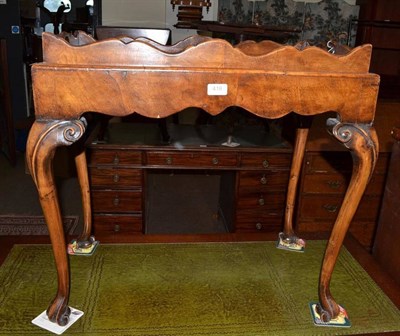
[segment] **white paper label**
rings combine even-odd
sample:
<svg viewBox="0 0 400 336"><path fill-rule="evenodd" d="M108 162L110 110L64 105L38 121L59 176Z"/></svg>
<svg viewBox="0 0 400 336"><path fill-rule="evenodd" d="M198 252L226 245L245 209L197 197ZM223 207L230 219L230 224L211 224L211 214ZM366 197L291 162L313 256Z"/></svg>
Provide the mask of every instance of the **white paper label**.
<svg viewBox="0 0 400 336"><path fill-rule="evenodd" d="M207 94L211 96L224 96L228 94L228 85L226 84L208 84L207 87Z"/></svg>
<svg viewBox="0 0 400 336"><path fill-rule="evenodd" d="M60 335L79 319L84 313L81 311L71 307L71 312L69 321L67 325L65 326L59 326L59 325L55 323L50 321L47 316L46 311L43 312L38 316L31 322L39 327L47 330L58 335Z"/></svg>
<svg viewBox="0 0 400 336"><path fill-rule="evenodd" d="M5 6L7 4L7 0L0 0L0 5L4 4Z"/></svg>

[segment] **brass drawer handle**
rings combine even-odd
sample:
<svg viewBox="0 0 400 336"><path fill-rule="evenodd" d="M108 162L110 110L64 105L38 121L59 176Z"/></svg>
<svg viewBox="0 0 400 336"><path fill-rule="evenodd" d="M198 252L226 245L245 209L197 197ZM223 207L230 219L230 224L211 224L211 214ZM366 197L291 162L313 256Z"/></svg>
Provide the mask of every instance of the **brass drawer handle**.
<svg viewBox="0 0 400 336"><path fill-rule="evenodd" d="M331 213L335 213L338 209L338 207L339 206L330 204L327 204L323 205L323 208L327 211Z"/></svg>
<svg viewBox="0 0 400 336"><path fill-rule="evenodd" d="M119 232L120 230L120 225L119 224L115 224L114 228L114 232Z"/></svg>
<svg viewBox="0 0 400 336"><path fill-rule="evenodd" d="M220 162L219 161L217 157L213 157L212 159L212 163L215 165L216 165Z"/></svg>
<svg viewBox="0 0 400 336"><path fill-rule="evenodd" d="M268 168L269 166L269 161L265 159L262 164L264 168Z"/></svg>
<svg viewBox="0 0 400 336"><path fill-rule="evenodd" d="M267 183L267 178L265 176L264 174L260 180L260 183L264 185Z"/></svg>
<svg viewBox="0 0 400 336"><path fill-rule="evenodd" d="M116 196L113 201L113 205L116 206L118 206L120 204L120 200L118 196Z"/></svg>
<svg viewBox="0 0 400 336"><path fill-rule="evenodd" d="M120 178L121 177L117 174L116 173L113 177L113 181L116 183L119 182Z"/></svg>
<svg viewBox="0 0 400 336"><path fill-rule="evenodd" d="M265 205L265 201L263 197L262 197L258 200L258 204L261 206L264 206Z"/></svg>
<svg viewBox="0 0 400 336"><path fill-rule="evenodd" d="M113 163L115 164L119 164L120 160L118 154L116 153L114 157Z"/></svg>
<svg viewBox="0 0 400 336"><path fill-rule="evenodd" d="M263 226L262 223L258 222L255 224L255 228L258 230L262 230Z"/></svg>
<svg viewBox="0 0 400 336"><path fill-rule="evenodd" d="M341 187L342 183L340 181L336 180L334 181L327 181L328 186L332 189L339 189Z"/></svg>
<svg viewBox="0 0 400 336"><path fill-rule="evenodd" d="M171 165L173 161L174 160L170 157L167 157L165 161L166 161L166 164Z"/></svg>

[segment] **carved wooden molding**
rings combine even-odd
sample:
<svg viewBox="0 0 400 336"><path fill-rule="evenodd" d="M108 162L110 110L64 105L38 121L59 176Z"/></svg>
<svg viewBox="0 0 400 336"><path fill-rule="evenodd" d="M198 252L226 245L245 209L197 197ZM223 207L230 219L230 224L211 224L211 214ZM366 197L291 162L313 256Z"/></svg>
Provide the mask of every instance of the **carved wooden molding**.
<svg viewBox="0 0 400 336"><path fill-rule="evenodd" d="M294 46L275 44L275 48L266 48L262 54L258 52L255 57L253 50L266 42L247 44L247 48L236 48L223 39L206 39L195 45L188 43L181 48L159 47L160 45L148 43L145 39L122 39L112 38L84 45L76 46L68 43L63 36L57 36L50 33L43 33L43 58L45 63L61 65L107 65L112 66L123 65L135 67L141 66L156 67L184 67L230 69L245 69L282 72L316 72L363 73L368 73L372 50L372 46L367 44L353 49L346 55L337 56L317 47L310 46L300 50Z"/></svg>
<svg viewBox="0 0 400 336"><path fill-rule="evenodd" d="M88 110L110 115L125 116L135 112L153 118L165 117L188 107L198 107L214 115L233 105L242 107L254 114L268 118L279 118L293 111L305 115L334 111L338 112L343 122L372 123L376 104L380 76L368 72L371 50L371 45L360 46L339 57L317 47L285 46L272 42L246 43L233 47L225 40L193 37L172 46L163 46L145 39L110 39L77 46L70 45L64 37L45 33L43 37L44 62L34 65L32 69L35 105L39 119L67 117L77 119ZM227 91L225 95L210 95L208 89L210 84L223 84Z"/></svg>

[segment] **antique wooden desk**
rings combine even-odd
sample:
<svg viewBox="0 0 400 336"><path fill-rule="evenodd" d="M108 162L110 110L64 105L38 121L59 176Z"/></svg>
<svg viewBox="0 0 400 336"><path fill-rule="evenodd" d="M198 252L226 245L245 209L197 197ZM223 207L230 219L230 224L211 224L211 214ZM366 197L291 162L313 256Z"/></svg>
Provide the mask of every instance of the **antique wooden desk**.
<svg viewBox="0 0 400 336"><path fill-rule="evenodd" d="M207 31L213 34L224 34L230 36L232 36L236 43L242 42L247 39L256 38L263 39L267 39L281 43L284 43L291 38L297 40L301 30L297 28L291 27L283 28L279 26L274 26L250 25L246 25L230 23L223 23L216 21L210 21L200 20L196 25L196 29L202 31ZM217 35L213 37L219 36Z"/></svg>
<svg viewBox="0 0 400 336"><path fill-rule="evenodd" d="M340 308L330 293L330 280L345 235L373 170L377 158L378 142L373 125L379 82L378 75L368 73L371 49L369 44L339 56L314 47L284 46L268 41L258 43L246 42L234 47L225 41L195 36L168 47L143 39L133 40L129 38L111 39L98 42L83 33L75 37L56 36L45 33L43 37L44 62L34 65L32 71L36 118L29 135L27 149L27 163L38 189L40 200L49 230L58 274L58 291L47 311L50 320L61 325L67 324L70 312L68 305L70 284L66 245L52 169L53 158L57 146L69 146L81 138L87 126L83 114L89 110L112 116L125 116L135 112L152 118L162 118L191 106L201 108L215 116L229 106L239 106L258 116L266 118L279 118L293 111L306 117L329 111L337 111L337 118L327 120L328 131L352 152L354 170L350 183L327 245L319 281L319 311L323 320L328 321L338 315ZM297 240L292 227L295 192L308 131L306 128L298 128L288 189L283 237L290 242ZM83 246L91 244L91 207L85 151L75 156L82 193L85 225L84 231L77 241Z"/></svg>

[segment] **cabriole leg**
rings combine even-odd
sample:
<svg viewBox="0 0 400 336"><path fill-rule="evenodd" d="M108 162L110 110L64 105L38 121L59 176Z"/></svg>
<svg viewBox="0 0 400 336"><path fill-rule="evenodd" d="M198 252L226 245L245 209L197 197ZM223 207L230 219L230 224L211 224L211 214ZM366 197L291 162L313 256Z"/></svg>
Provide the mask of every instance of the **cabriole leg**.
<svg viewBox="0 0 400 336"><path fill-rule="evenodd" d="M294 251L303 251L305 246L305 241L297 237L294 231L293 226L294 211L298 184L308 136L311 119L302 117L301 121L306 124L304 128L302 123L296 132L295 143L290 173L290 176L287 193L284 223L284 229L279 235L278 248L281 248Z"/></svg>
<svg viewBox="0 0 400 336"><path fill-rule="evenodd" d="M83 208L83 218L84 222L83 231L77 239L77 248L88 248L93 244L95 240L93 236L91 236L92 220L91 210L90 191L89 183L85 150L84 150L75 157L75 161L77 169L77 173L81 191L82 202Z"/></svg>
<svg viewBox="0 0 400 336"><path fill-rule="evenodd" d="M50 320L62 326L66 325L69 321L70 309L68 305L70 286L70 277L65 238L57 192L53 171L53 159L57 147L70 145L79 139L85 131L86 123L83 118L82 120L59 121L51 120L36 120L32 127L28 138L27 147L27 163L32 176L37 188L43 212L48 228L51 241L57 270L58 286L57 293L47 310L47 314Z"/></svg>
<svg viewBox="0 0 400 336"><path fill-rule="evenodd" d="M330 280L342 245L349 226L358 206L373 171L377 159L378 147L378 140L374 129L371 125L350 124L342 123L335 119L328 119L327 124L329 132L346 147L351 151L353 162L353 170L351 180L345 195L344 199L328 241L321 269L319 284L319 303L316 310L320 314L322 321L327 322L337 317L341 309L330 293Z"/></svg>

